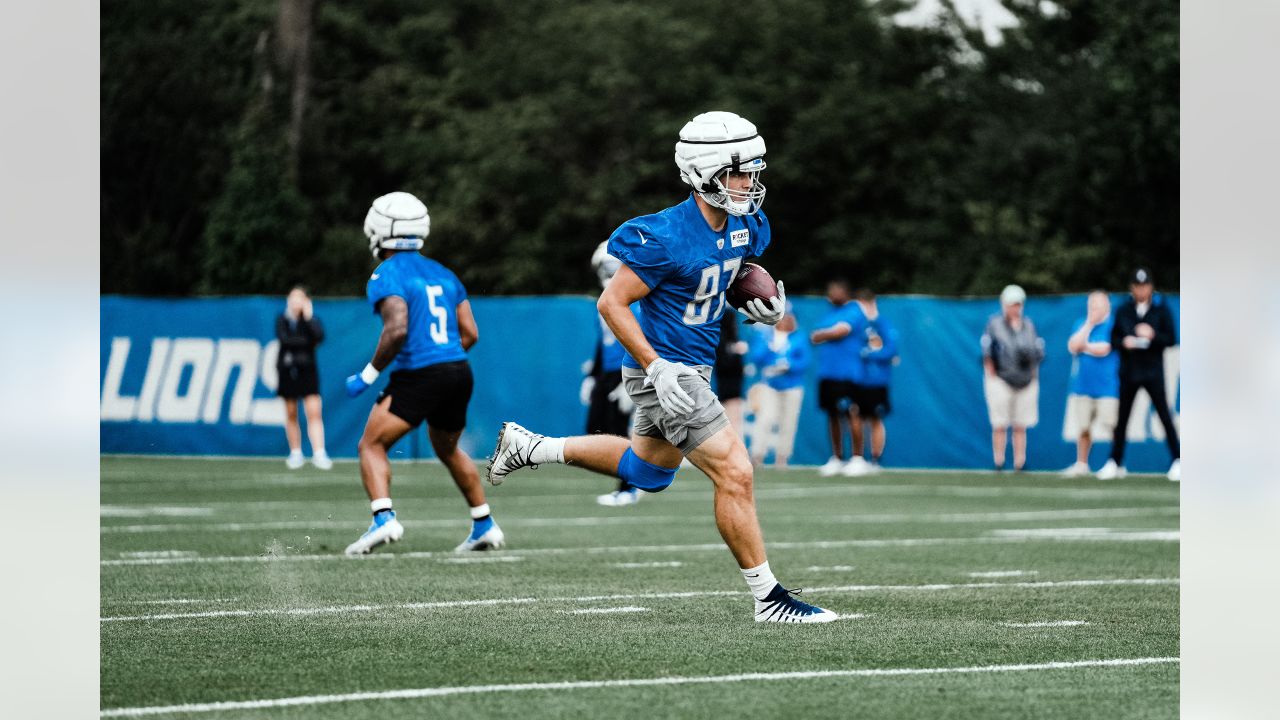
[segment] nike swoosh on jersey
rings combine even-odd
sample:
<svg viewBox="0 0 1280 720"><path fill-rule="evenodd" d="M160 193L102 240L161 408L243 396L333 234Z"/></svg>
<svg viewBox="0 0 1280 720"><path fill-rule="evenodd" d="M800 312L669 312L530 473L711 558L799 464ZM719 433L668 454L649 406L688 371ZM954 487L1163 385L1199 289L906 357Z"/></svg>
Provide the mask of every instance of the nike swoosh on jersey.
<svg viewBox="0 0 1280 720"><path fill-rule="evenodd" d="M637 229L637 234L639 235L641 242L642 245L646 243L647 241L643 234L643 233L638 230Z"/></svg>

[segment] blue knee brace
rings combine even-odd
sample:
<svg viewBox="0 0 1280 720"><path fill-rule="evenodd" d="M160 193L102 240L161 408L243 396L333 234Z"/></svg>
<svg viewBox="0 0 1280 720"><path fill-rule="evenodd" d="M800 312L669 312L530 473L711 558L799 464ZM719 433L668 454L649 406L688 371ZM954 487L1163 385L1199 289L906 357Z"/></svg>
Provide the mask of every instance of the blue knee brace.
<svg viewBox="0 0 1280 720"><path fill-rule="evenodd" d="M646 462L637 456L629 447L620 460L617 470L617 476L631 485L651 493L659 492L671 485L679 468L666 468Z"/></svg>

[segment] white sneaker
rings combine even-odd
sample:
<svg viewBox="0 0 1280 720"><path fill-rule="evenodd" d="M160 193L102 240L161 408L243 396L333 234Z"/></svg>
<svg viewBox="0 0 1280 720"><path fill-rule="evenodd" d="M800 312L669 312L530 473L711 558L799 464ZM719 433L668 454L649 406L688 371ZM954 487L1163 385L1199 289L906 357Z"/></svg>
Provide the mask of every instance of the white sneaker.
<svg viewBox="0 0 1280 720"><path fill-rule="evenodd" d="M395 519L394 514L381 525L371 524L369 528L360 538L345 549L345 555L352 556L366 554L382 544L395 542L400 540L404 533L404 527Z"/></svg>
<svg viewBox="0 0 1280 720"><path fill-rule="evenodd" d="M1066 477L1083 477L1091 474L1088 463L1077 462L1066 468L1061 474Z"/></svg>
<svg viewBox="0 0 1280 720"><path fill-rule="evenodd" d="M502 548L505 543L505 534L495 522L492 527L480 536L476 538L469 537L455 548L453 552L460 553L478 551L497 550Z"/></svg>
<svg viewBox="0 0 1280 720"><path fill-rule="evenodd" d="M1108 459L1105 465L1100 469L1096 475L1097 479L1102 480L1107 480L1124 479L1128 473L1123 466L1118 466L1113 459Z"/></svg>
<svg viewBox="0 0 1280 720"><path fill-rule="evenodd" d="M848 477L855 477L867 475L872 472L870 464L861 456L855 455L842 467L841 474Z"/></svg>
<svg viewBox="0 0 1280 720"><path fill-rule="evenodd" d="M312 463L317 469L324 470L329 470L333 468L333 463L326 452L322 451L317 453L313 454Z"/></svg>
<svg viewBox="0 0 1280 720"><path fill-rule="evenodd" d="M1172 463L1167 473L1168 480L1175 482L1180 482L1180 459L1175 459Z"/></svg>
<svg viewBox="0 0 1280 720"><path fill-rule="evenodd" d="M840 619L837 614L801 601L791 595L792 591L786 589L779 582L764 600L755 599L755 622L801 623L825 623Z"/></svg>
<svg viewBox="0 0 1280 720"><path fill-rule="evenodd" d="M827 462L818 469L819 475L823 477L830 477L839 473L844 466L844 462L836 456L832 456Z"/></svg>
<svg viewBox="0 0 1280 720"><path fill-rule="evenodd" d="M545 440L545 436L533 433L514 422L505 422L501 427L495 448L487 469L487 481L492 485L500 485L507 475L523 467L538 467L531 459L533 451Z"/></svg>
<svg viewBox="0 0 1280 720"><path fill-rule="evenodd" d="M636 489L629 490L618 490L605 494L597 496L596 500L599 505L613 507L617 507L631 505L638 503L640 492Z"/></svg>
<svg viewBox="0 0 1280 720"><path fill-rule="evenodd" d="M292 470L301 468L305 463L305 459L300 450L298 453L291 452L286 461L287 468Z"/></svg>

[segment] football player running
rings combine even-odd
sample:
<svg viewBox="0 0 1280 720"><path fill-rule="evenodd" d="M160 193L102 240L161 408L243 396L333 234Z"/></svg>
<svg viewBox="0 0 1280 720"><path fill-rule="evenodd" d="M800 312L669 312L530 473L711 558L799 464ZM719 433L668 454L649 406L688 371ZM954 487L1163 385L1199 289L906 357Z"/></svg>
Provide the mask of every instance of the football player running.
<svg viewBox="0 0 1280 720"><path fill-rule="evenodd" d="M632 439L602 434L557 439L535 434L513 422L503 423L487 473L489 483L496 485L517 469L548 463L566 463L619 478L647 492L659 492L671 484L685 456L713 481L715 518L719 532L735 558L754 597L756 622L820 623L838 619L836 614L800 601L774 578L768 563L753 496L753 468L746 447L732 427L709 382L726 301L725 292L746 259L761 255L771 242L770 226L760 207L766 191L758 178L765 167L765 144L752 123L730 112L707 112L694 118L681 129L674 156L683 181L693 187L690 197L676 206L625 222L608 239L608 253L623 263L596 303L599 312L627 352L622 369L623 384L636 406ZM750 321L773 325L783 318L786 304L783 284L779 282L777 297L751 300L741 311ZM643 312L638 321L628 307L638 300Z"/></svg>
<svg viewBox="0 0 1280 720"><path fill-rule="evenodd" d="M347 555L364 554L383 544L400 540L405 532L393 509L389 493L391 474L388 452L395 442L425 421L432 446L471 508L472 532L454 551L460 552L502 548L505 535L492 518L477 468L458 446L474 384L466 353L478 340L478 330L465 289L453 271L419 253L431 228L427 207L410 193L394 192L375 199L366 216L364 228L373 257L381 261L367 282L367 297L375 313L381 315L383 327L373 358L362 371L346 379L347 394L353 398L365 391L394 360L397 367L372 409L358 447L361 476L372 505L373 520L368 530L345 550Z"/></svg>

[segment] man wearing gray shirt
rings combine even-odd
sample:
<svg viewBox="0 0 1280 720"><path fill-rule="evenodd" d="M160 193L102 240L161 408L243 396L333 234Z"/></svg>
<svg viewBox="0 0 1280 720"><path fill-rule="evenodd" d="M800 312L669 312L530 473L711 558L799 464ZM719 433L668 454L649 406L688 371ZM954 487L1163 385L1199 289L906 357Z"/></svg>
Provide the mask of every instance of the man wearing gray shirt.
<svg viewBox="0 0 1280 720"><path fill-rule="evenodd" d="M1000 297L1002 312L990 318L981 339L984 373L984 389L992 431L992 446L995 469L1002 470L1005 466L1007 431L1012 426L1014 471L1022 470L1026 461L1026 430L1038 423L1038 367L1044 356L1044 341L1037 334L1033 323L1022 314L1026 296L1025 291L1015 284L1004 287Z"/></svg>

